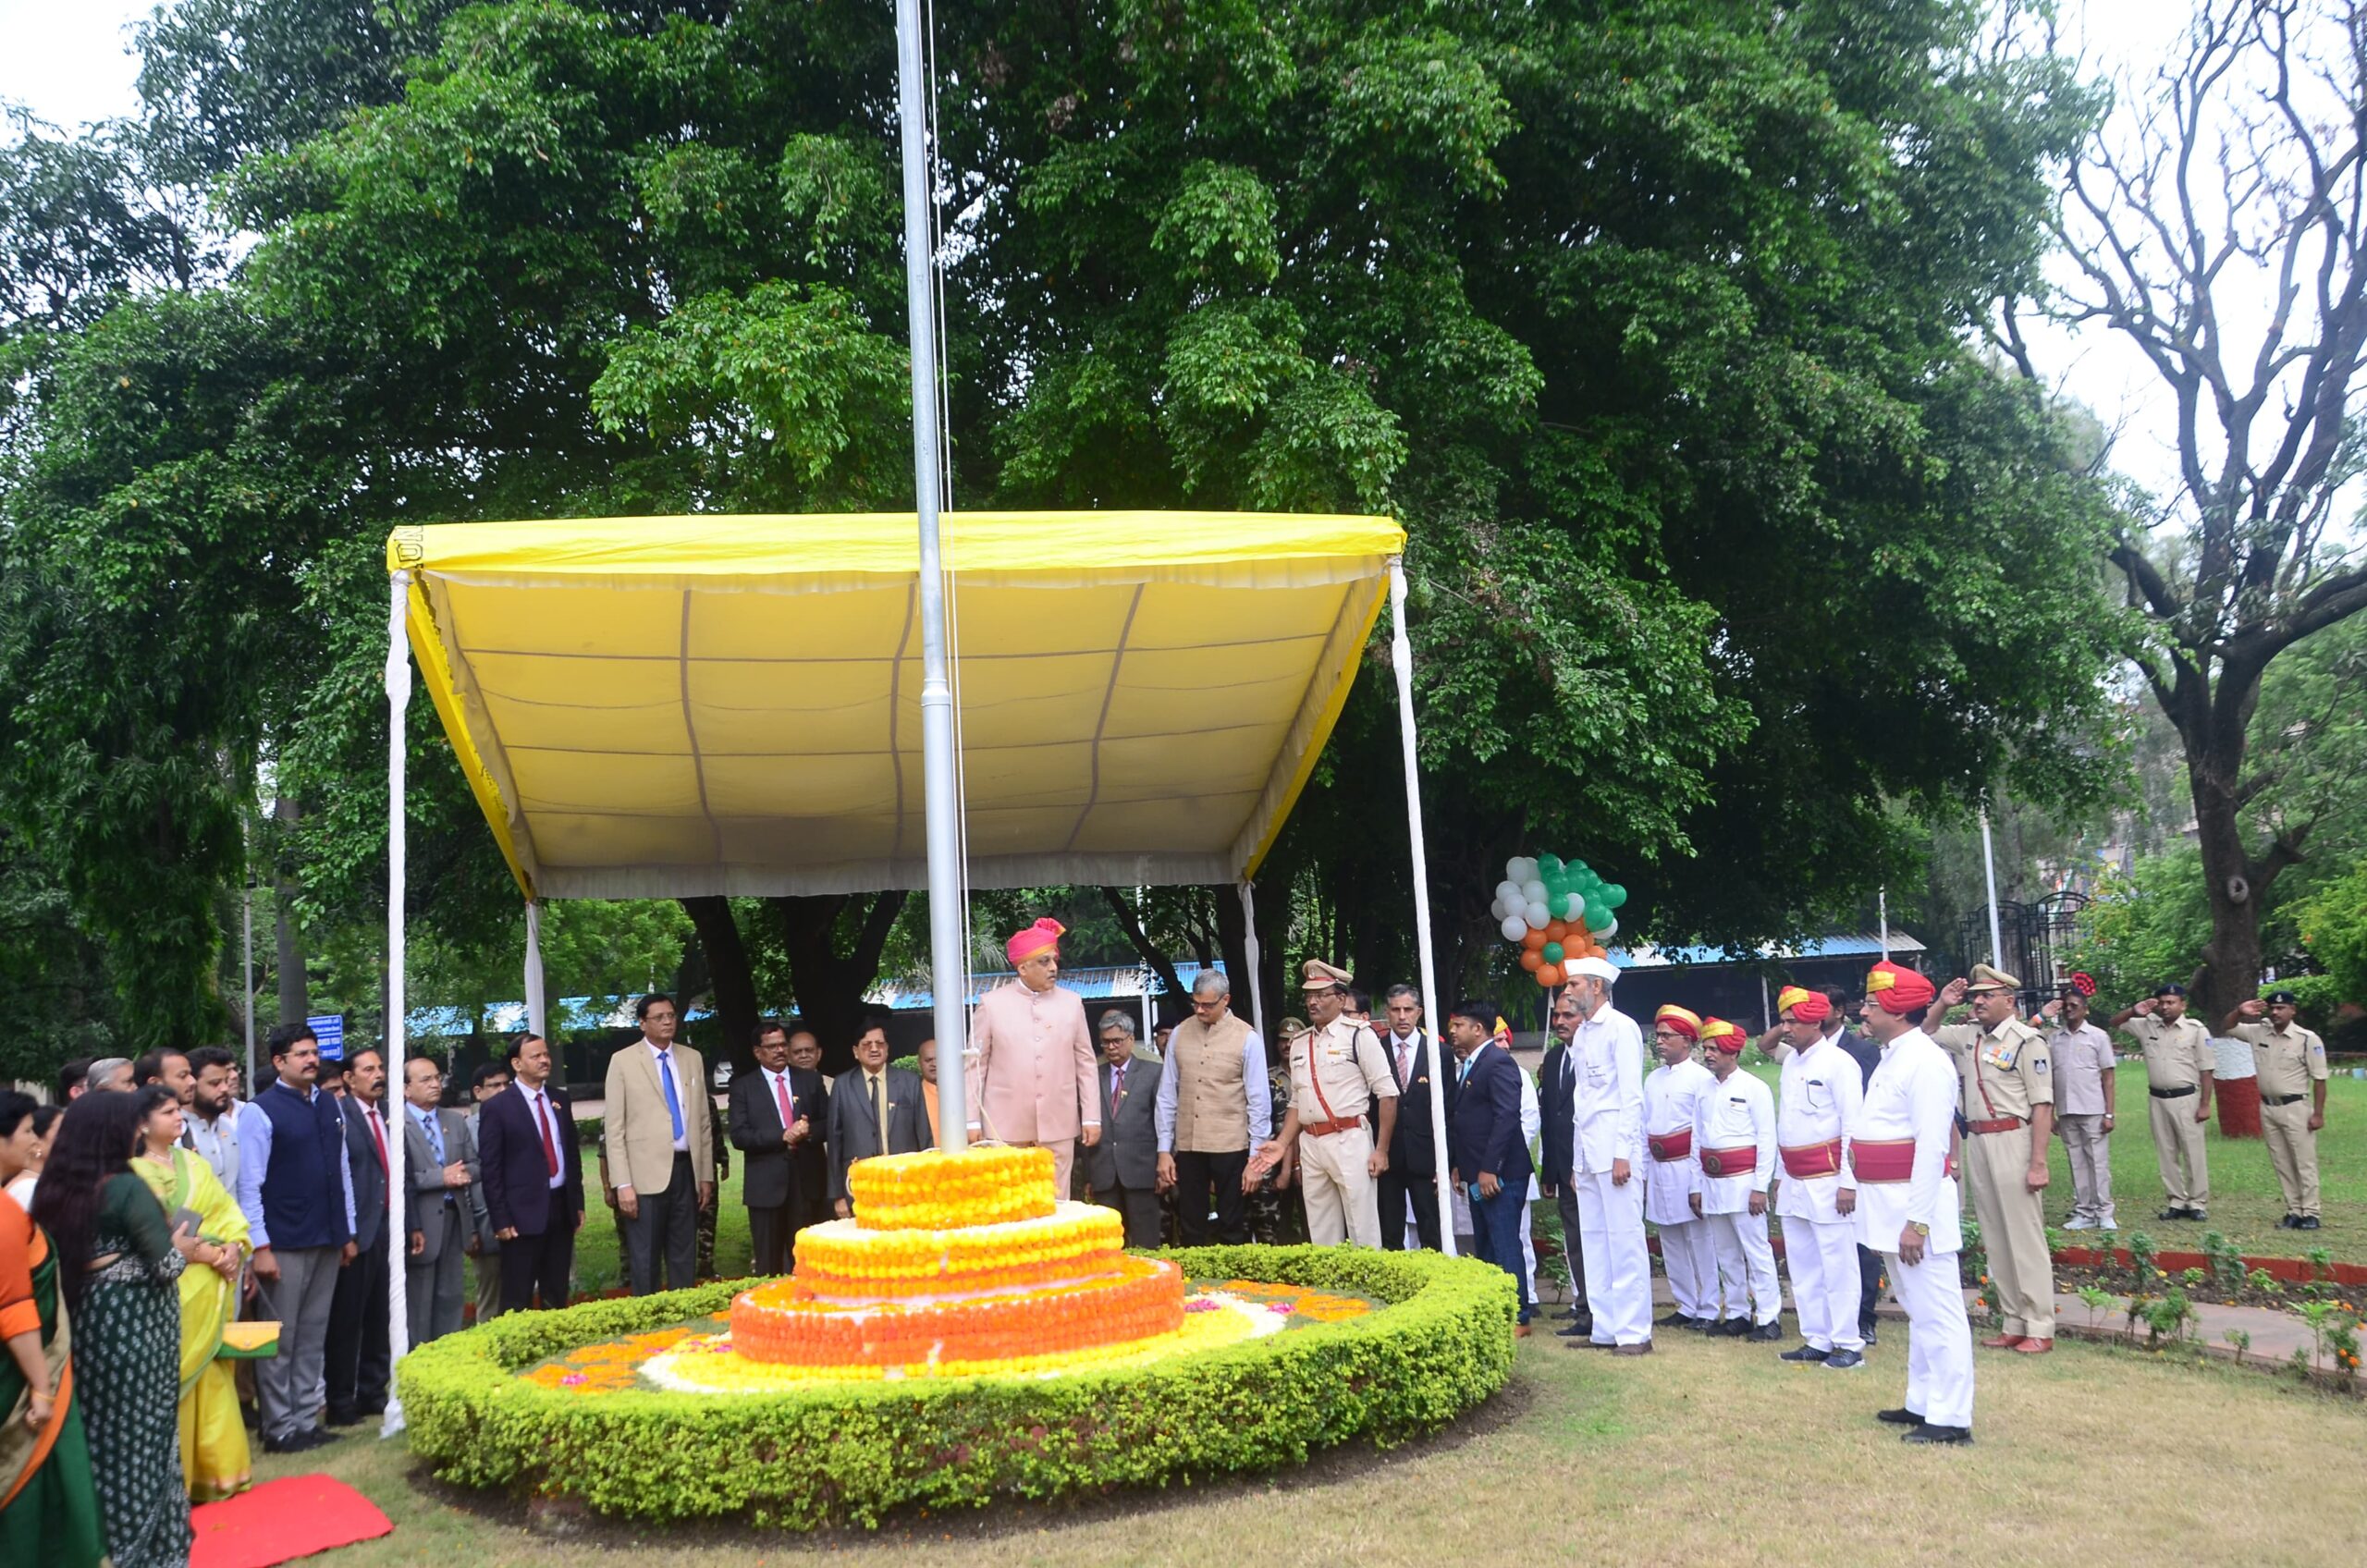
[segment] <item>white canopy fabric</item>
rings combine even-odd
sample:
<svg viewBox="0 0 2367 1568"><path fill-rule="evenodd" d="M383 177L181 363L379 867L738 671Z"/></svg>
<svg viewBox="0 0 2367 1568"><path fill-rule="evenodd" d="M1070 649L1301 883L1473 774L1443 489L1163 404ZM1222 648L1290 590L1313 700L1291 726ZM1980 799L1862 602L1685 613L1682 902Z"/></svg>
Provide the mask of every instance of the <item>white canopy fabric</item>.
<svg viewBox="0 0 2367 1568"><path fill-rule="evenodd" d="M911 514L611 519L443 525L400 530L389 540L388 569L410 571L407 626L422 675L528 898L801 894L926 887L920 740L916 519ZM1386 518L1167 512L944 514L971 886L1221 884L1251 876L1306 780L1352 684L1404 535Z"/></svg>

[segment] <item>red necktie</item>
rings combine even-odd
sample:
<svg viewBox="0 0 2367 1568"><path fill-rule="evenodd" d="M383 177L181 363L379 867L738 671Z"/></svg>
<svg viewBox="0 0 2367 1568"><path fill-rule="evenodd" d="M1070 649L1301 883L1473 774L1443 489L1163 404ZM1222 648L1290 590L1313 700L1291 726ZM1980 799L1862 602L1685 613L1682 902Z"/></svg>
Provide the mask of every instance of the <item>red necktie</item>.
<svg viewBox="0 0 2367 1568"><path fill-rule="evenodd" d="M557 1176L561 1171L546 1104L543 1096L538 1093L534 1097L535 1113L549 1176Z"/></svg>
<svg viewBox="0 0 2367 1568"><path fill-rule="evenodd" d="M787 1131L793 1123L793 1118L791 1099L786 1088L786 1078L784 1073L774 1078L777 1098L783 1129Z"/></svg>
<svg viewBox="0 0 2367 1568"><path fill-rule="evenodd" d="M1112 1094L1113 1101L1122 1101L1125 1091L1125 1064L1122 1062L1114 1067Z"/></svg>
<svg viewBox="0 0 2367 1568"><path fill-rule="evenodd" d="M368 1119L376 1148L376 1152L383 1174L386 1172L388 1166L386 1150L381 1124L374 1108L365 1108L365 1115Z"/></svg>

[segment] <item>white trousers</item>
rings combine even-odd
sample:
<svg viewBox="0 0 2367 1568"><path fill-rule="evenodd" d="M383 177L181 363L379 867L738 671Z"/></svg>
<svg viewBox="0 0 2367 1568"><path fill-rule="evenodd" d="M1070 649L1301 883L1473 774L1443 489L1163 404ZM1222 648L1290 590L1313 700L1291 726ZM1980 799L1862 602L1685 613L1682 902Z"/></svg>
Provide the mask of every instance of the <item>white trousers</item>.
<svg viewBox="0 0 2367 1568"><path fill-rule="evenodd" d="M1615 1185L1608 1171L1578 1174L1573 1180L1578 1196L1587 1301L1592 1318L1592 1341L1603 1343L1631 1344L1647 1342L1651 1337L1650 1274L1643 1215L1643 1182L1633 1176L1625 1186Z"/></svg>
<svg viewBox="0 0 2367 1568"><path fill-rule="evenodd" d="M1659 1229L1663 1261L1677 1311L1689 1318L1707 1319L1715 1317L1717 1276L1714 1248L1706 1221L1697 1219L1684 1223L1662 1223Z"/></svg>
<svg viewBox="0 0 2367 1568"><path fill-rule="evenodd" d="M1888 1275L1908 1318L1908 1374L1905 1408L1932 1425L1970 1427L1973 1405L1975 1376L1971 1329L1963 1296L1957 1254L1927 1254L1920 1264L1907 1268L1893 1251L1885 1255Z"/></svg>
<svg viewBox="0 0 2367 1568"><path fill-rule="evenodd" d="M1756 1325L1774 1322L1781 1313L1780 1288L1765 1215L1754 1216L1746 1210L1739 1213L1705 1215L1703 1224L1709 1229L1715 1252L1718 1282L1723 1292L1725 1317L1733 1318L1749 1315Z"/></svg>
<svg viewBox="0 0 2367 1568"><path fill-rule="evenodd" d="M1863 1341L1858 1329L1860 1279L1853 1220L1846 1218L1824 1224L1788 1215L1782 1221L1795 1304L1803 1338L1813 1349L1863 1351Z"/></svg>

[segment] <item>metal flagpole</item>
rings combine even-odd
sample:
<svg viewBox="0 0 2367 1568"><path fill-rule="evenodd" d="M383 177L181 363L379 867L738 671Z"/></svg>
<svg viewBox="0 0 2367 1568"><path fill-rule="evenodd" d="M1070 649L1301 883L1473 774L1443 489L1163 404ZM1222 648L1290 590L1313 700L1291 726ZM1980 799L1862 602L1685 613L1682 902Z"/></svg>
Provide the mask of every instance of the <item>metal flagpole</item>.
<svg viewBox="0 0 2367 1568"><path fill-rule="evenodd" d="M925 62L920 0L896 0L899 111L915 483L919 542L918 596L922 635L921 707L933 1006L938 1048L940 1146L952 1151L967 1146L963 1051L967 1035L965 965L960 888L959 804L954 792L953 706L949 676L944 585L939 540L941 435L938 424L928 148L926 143Z"/></svg>
<svg viewBox="0 0 2367 1568"><path fill-rule="evenodd" d="M1392 661L1396 683L1408 817L1419 969L1426 1018L1426 1047L1433 1090L1429 1097L1434 1148L1447 1148L1444 1083L1438 1023L1441 1010L1436 985L1425 842L1418 781L1410 642L1405 624L1405 583L1401 558L1392 557L1388 566L1392 628ZM1435 1160L1441 1251L1452 1257L1455 1253L1449 1161ZM1385 1217L1385 1222L1403 1226L1403 1215Z"/></svg>
<svg viewBox="0 0 2367 1568"><path fill-rule="evenodd" d="M402 1207L396 1194L406 1194L402 1122L384 1115L385 1107L401 1105L405 1048L406 882L407 869L405 717L413 684L405 626L411 571L401 569L393 573L387 655L385 675L389 723L387 779L388 794L386 1015L384 1027L386 1083L382 1095L382 1118L386 1122L388 1209L381 1237L389 1258L387 1297L389 1368L399 1366L408 1349L406 1250L398 1239ZM405 1429L398 1380L390 1376L380 1436L386 1439Z"/></svg>
<svg viewBox="0 0 2367 1568"><path fill-rule="evenodd" d="M241 1083L251 1096L253 1092L256 1035L253 1012L255 992L252 952L252 909L253 879L251 841L252 799L248 800L242 822L242 859L246 862L242 902L242 1011L244 1017L244 1071Z"/></svg>
<svg viewBox="0 0 2367 1568"><path fill-rule="evenodd" d="M2002 945L1994 865L1993 847L1989 818L1984 804L1981 809L1980 816L1985 865L1988 901L1987 910L1991 946L1990 964L2002 969Z"/></svg>
<svg viewBox="0 0 2367 1568"><path fill-rule="evenodd" d="M1261 957L1259 941L1257 934L1253 883L1245 879L1237 885L1245 923L1245 962L1249 971L1246 980L1253 1023L1266 1042L1271 1047L1276 1037L1262 1010Z"/></svg>
<svg viewBox="0 0 2367 1568"><path fill-rule="evenodd" d="M547 1040L546 979L541 950L541 915L539 900L529 899L526 905L526 948L523 974L528 1033Z"/></svg>
<svg viewBox="0 0 2367 1568"><path fill-rule="evenodd" d="M1879 937L1882 958L1886 962L1890 956L1890 941L1887 920L1886 902L1886 886L1878 888L1878 905Z"/></svg>

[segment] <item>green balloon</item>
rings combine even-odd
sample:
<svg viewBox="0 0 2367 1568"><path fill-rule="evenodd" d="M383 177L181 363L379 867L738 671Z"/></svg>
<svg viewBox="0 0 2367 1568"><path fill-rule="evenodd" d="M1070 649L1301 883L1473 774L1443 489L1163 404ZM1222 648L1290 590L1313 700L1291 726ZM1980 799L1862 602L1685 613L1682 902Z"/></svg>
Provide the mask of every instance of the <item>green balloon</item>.
<svg viewBox="0 0 2367 1568"><path fill-rule="evenodd" d="M1614 911L1622 907L1627 900L1627 890L1621 885L1610 884L1603 887L1600 893L1601 901L1607 908Z"/></svg>
<svg viewBox="0 0 2367 1568"><path fill-rule="evenodd" d="M1542 877L1550 879L1562 874L1564 868L1564 863L1556 855L1549 853L1538 856L1540 874Z"/></svg>
<svg viewBox="0 0 2367 1568"><path fill-rule="evenodd" d="M1562 943L1548 940L1541 949L1541 957L1547 964L1560 964L1563 961L1565 953Z"/></svg>
<svg viewBox="0 0 2367 1568"><path fill-rule="evenodd" d="M1583 911L1585 922L1590 931L1600 929L1608 924L1611 918L1611 911L1600 898L1588 898Z"/></svg>

